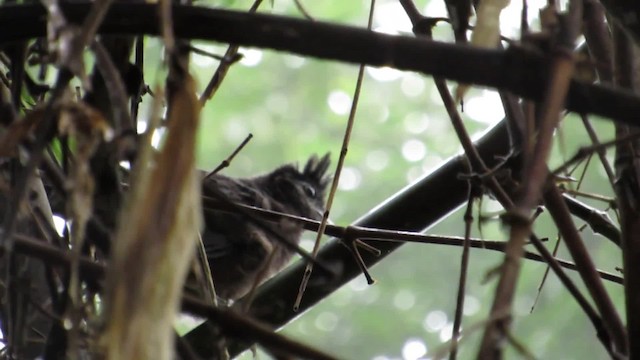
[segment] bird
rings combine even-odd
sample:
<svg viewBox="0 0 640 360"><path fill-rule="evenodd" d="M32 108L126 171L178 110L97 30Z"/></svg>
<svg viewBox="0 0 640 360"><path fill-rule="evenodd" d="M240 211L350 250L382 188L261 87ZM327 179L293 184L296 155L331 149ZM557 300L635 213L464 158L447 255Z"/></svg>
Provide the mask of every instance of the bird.
<svg viewBox="0 0 640 360"><path fill-rule="evenodd" d="M204 213L205 226L201 236L217 296L221 299L235 301L248 293L258 278L262 283L281 270L291 259L294 252L291 248L283 244L283 240L298 245L304 229L302 224L286 219L274 222L252 219L243 214L210 209ZM330 153L321 157L311 156L301 171L296 164L283 165L268 173L250 178L235 178L219 174L210 174L202 179L202 194L206 197L218 198L223 196L225 201L271 210L315 220L320 220L324 211L326 189L331 177L327 173L330 162Z"/></svg>

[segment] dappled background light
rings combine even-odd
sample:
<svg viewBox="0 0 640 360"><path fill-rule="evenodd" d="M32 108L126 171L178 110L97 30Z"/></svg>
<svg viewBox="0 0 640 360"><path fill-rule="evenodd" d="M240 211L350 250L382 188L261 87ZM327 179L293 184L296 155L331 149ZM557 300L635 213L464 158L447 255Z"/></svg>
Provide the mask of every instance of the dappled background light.
<svg viewBox="0 0 640 360"><path fill-rule="evenodd" d="M338 325L339 321L338 317L335 313L331 312L323 312L317 316L315 322L315 326L320 330L329 332L335 330Z"/></svg>
<svg viewBox="0 0 640 360"><path fill-rule="evenodd" d="M375 80L381 82L390 82L398 79L402 76L401 72L395 69L388 67L367 67L367 74L371 76Z"/></svg>
<svg viewBox="0 0 640 360"><path fill-rule="evenodd" d="M255 49L251 48L241 48L240 51L243 55L239 63L245 66L252 67L259 65L261 63L263 54L262 50Z"/></svg>
<svg viewBox="0 0 640 360"><path fill-rule="evenodd" d="M423 324L425 329L429 332L437 332L441 330L446 326L447 322L447 314L443 311L439 310L435 310L429 312L426 317Z"/></svg>
<svg viewBox="0 0 640 360"><path fill-rule="evenodd" d="M498 93L490 90L483 89L481 90L476 90L465 102L464 109L466 114L470 119L488 125L494 125L503 119L505 115L501 100Z"/></svg>
<svg viewBox="0 0 640 360"><path fill-rule="evenodd" d="M351 107L351 97L343 91L332 91L329 95L328 99L328 103L329 107L335 114L340 115L344 115L348 114Z"/></svg>
<svg viewBox="0 0 640 360"><path fill-rule="evenodd" d="M66 228L66 220L60 216L54 215L53 218L54 225L58 235L63 236L64 232Z"/></svg>
<svg viewBox="0 0 640 360"><path fill-rule="evenodd" d="M426 86L425 81L422 76L417 74L411 73L404 73L402 77L401 84L401 90L403 94L409 97L417 97L423 94L425 90Z"/></svg>
<svg viewBox="0 0 640 360"><path fill-rule="evenodd" d="M414 139L406 140L402 146L402 154L405 159L410 162L415 162L423 159L426 154L426 148L424 144L420 140Z"/></svg>
<svg viewBox="0 0 640 360"><path fill-rule="evenodd" d="M356 168L350 167L343 167L342 171L338 186L340 190L350 191L358 189L360 185L361 179L361 175L360 171Z"/></svg>
<svg viewBox="0 0 640 360"><path fill-rule="evenodd" d="M393 302L394 307L400 310L409 310L415 305L416 301L416 296L413 290L406 289L401 289L394 295Z"/></svg>
<svg viewBox="0 0 640 360"><path fill-rule="evenodd" d="M417 360L423 357L427 352L427 347L423 341L419 339L409 339L404 345L402 349L402 355L404 360Z"/></svg>

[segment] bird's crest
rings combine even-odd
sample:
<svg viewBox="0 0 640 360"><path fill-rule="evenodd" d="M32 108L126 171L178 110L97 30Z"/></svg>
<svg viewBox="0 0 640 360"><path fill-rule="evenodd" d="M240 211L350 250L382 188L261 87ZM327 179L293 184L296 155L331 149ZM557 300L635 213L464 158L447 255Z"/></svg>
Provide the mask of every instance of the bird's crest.
<svg viewBox="0 0 640 360"><path fill-rule="evenodd" d="M318 189L322 192L325 190L331 178L327 175L327 171L330 164L330 153L326 153L322 158L319 158L314 154L307 162L302 173L303 177L308 181L313 183L317 185Z"/></svg>

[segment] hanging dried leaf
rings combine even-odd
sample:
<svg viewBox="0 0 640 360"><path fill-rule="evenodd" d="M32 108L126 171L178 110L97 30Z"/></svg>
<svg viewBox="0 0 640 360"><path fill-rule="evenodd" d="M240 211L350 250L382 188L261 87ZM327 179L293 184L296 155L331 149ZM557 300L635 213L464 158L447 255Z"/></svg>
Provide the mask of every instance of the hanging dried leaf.
<svg viewBox="0 0 640 360"><path fill-rule="evenodd" d="M62 135L67 135L75 139L74 159L66 185L69 191L67 206L69 216L72 221L71 226L72 260L69 290L70 305L67 309L66 318L70 320L71 327L68 334L69 354L77 354L80 346L80 331L82 319L87 317L86 308L82 298L82 289L80 281L79 263L84 243L86 225L93 213L93 203L95 184L95 180L90 168L90 160L101 142L113 139L113 132L101 113L83 103L71 103L62 105L58 117L58 132Z"/></svg>
<svg viewBox="0 0 640 360"><path fill-rule="evenodd" d="M80 55L82 51L82 47L80 34L81 30L76 26L69 24L66 20L57 0L43 0L43 3L46 7L48 13L47 32L47 38L49 46L49 50L52 56L60 66L67 68L72 73L79 78L84 89L90 89L90 81L86 74L84 60Z"/></svg>
<svg viewBox="0 0 640 360"><path fill-rule="evenodd" d="M58 122L58 133L64 135L79 136L86 141L90 138L102 139L108 141L113 139L114 133L106 120L99 111L83 103L69 102L64 102L53 107L53 111ZM27 113L23 119L14 122L9 126L0 139L0 157L15 157L18 153L18 146L27 142L31 139L37 126L41 123L45 116L45 106L40 106L35 108Z"/></svg>
<svg viewBox="0 0 640 360"><path fill-rule="evenodd" d="M107 322L102 341L107 359L173 359L173 322L178 311L179 300L187 270L194 254L197 234L202 222L201 218L200 187L194 164L195 141L200 107L196 97L192 79L186 75L177 81L169 103L168 135L154 166L140 166L141 170L133 185L128 204L120 220L110 271L107 277L105 318Z"/></svg>
<svg viewBox="0 0 640 360"><path fill-rule="evenodd" d="M477 18L475 27L471 37L471 45L484 48L496 48L500 37L500 15L503 9L509 5L510 0L482 0L477 10ZM456 102L460 101L468 90L469 85L465 84L460 84L456 90Z"/></svg>
<svg viewBox="0 0 640 360"><path fill-rule="evenodd" d="M27 113L24 118L18 121L15 121L5 130L3 135L0 139L0 157L16 157L18 154L18 146L27 139L36 125L42 120L44 113L44 107L39 107Z"/></svg>

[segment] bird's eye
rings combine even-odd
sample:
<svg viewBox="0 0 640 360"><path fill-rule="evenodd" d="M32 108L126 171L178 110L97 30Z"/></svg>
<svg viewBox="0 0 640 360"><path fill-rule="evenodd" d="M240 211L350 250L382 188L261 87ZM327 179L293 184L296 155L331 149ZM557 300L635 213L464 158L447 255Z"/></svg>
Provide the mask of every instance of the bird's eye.
<svg viewBox="0 0 640 360"><path fill-rule="evenodd" d="M302 188L304 192L308 197L313 198L316 196L316 190L310 185L306 183L302 183Z"/></svg>

